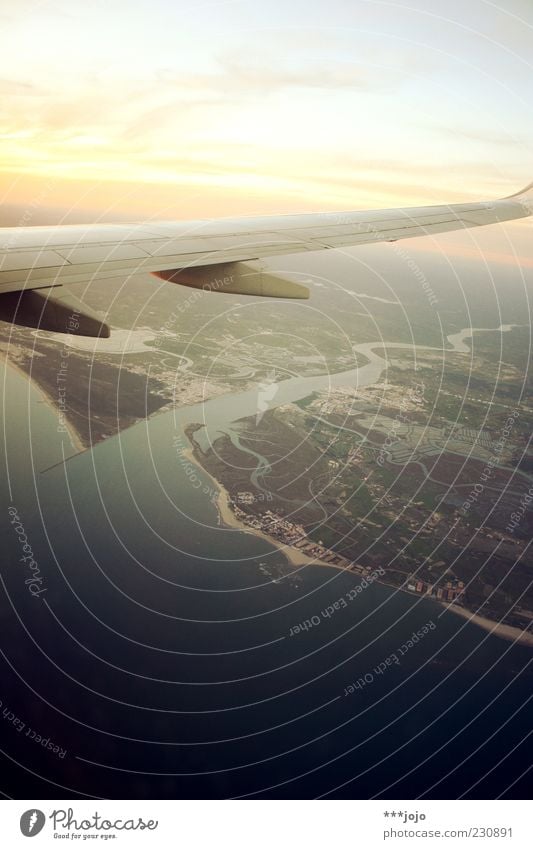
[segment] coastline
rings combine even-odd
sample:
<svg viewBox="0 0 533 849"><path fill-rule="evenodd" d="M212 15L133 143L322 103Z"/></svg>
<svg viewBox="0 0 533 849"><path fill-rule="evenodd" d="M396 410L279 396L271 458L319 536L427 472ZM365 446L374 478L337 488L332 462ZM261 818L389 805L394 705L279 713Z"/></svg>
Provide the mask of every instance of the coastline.
<svg viewBox="0 0 533 849"><path fill-rule="evenodd" d="M12 368L27 381L31 382L31 386L41 397L44 403L53 410L54 414L58 413L56 401L42 386L32 379L31 375L23 369L20 365L10 358L7 352L3 350L3 360L7 368ZM77 454L88 450L88 446L83 443L79 434L65 416L64 419L64 426L66 434L68 435L71 446ZM59 415L58 417L58 428L59 426Z"/></svg>
<svg viewBox="0 0 533 849"><path fill-rule="evenodd" d="M492 620L470 611L466 608L454 605L441 604L445 610L450 611L471 622L491 634L507 641L533 647L533 633L519 629L519 628Z"/></svg>
<svg viewBox="0 0 533 849"><path fill-rule="evenodd" d="M258 536L276 547L284 555L291 565L296 567L308 565L322 566L346 572L350 569L313 558L296 548L281 544L275 538L247 525L236 517L231 509L229 497L229 493L226 488L206 472L220 490L217 506L221 521L226 525ZM483 617L461 606L440 603L443 608L451 611L494 636L509 642L517 643L533 648L533 633ZM412 595L405 590L380 579L376 579L376 583Z"/></svg>
<svg viewBox="0 0 533 849"><path fill-rule="evenodd" d="M284 545L274 538L261 531L246 524L235 515L230 506L230 494L224 485L220 482L203 466L195 448L191 444L191 448L184 448L180 451L180 455L199 467L202 471L213 483L213 488L218 493L215 502L217 509L220 523L230 528L251 534L262 539L279 550L293 567L308 565L319 565L341 571L349 571L344 567L310 557L295 547ZM190 444L192 435L196 426L190 426L185 429L185 435Z"/></svg>
<svg viewBox="0 0 533 849"><path fill-rule="evenodd" d="M276 539L257 529L249 526L237 518L233 512L230 505L230 496L227 489L210 475L211 478L219 489L219 496L217 500L217 507L220 519L224 525L246 532L250 533L266 541L278 549L286 558L292 566L297 567L308 565L317 565L334 569L340 571L351 571L345 567L330 563L308 556L302 551L294 547L283 544Z"/></svg>
<svg viewBox="0 0 533 849"><path fill-rule="evenodd" d="M220 489L218 504L219 514L224 524L254 534L278 548L290 563L296 567L308 565L327 567L346 572L350 570L340 566L313 558L296 548L281 544L274 538L254 528L250 527L236 517L231 510L228 491L213 479ZM517 643L533 648L533 633L483 617L463 607L455 605L440 604L443 608L451 611L494 636L512 643ZM400 592L405 592L409 595L414 595L405 590L381 579L376 579L376 583L386 586Z"/></svg>
<svg viewBox="0 0 533 849"><path fill-rule="evenodd" d="M310 557L295 547L282 544L276 539L255 528L249 526L236 517L231 508L229 491L204 468L192 443L191 447L183 450L182 455L200 467L213 483L215 489L218 493L216 504L219 516L219 522L229 527L252 534L264 540L278 549L292 566L297 567L309 565L316 565L335 569L339 571L350 571L343 567L314 558ZM464 607L438 602L444 610L450 611L495 636L510 642L517 643L533 648L533 633L489 619L471 611ZM377 579L378 583L401 592L407 592L384 581ZM190 432L188 427L185 435L190 443L194 431Z"/></svg>

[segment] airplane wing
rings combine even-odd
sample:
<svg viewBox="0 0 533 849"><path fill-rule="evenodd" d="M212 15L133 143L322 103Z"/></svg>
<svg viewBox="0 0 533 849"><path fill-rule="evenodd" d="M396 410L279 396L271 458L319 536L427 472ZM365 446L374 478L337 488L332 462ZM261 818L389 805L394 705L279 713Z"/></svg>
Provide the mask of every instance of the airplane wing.
<svg viewBox="0 0 533 849"><path fill-rule="evenodd" d="M64 284L85 283L96 277L107 278L150 272L166 280L207 291L288 298L306 298L309 294L307 288L268 270L264 261L270 257L310 251L351 247L367 243L397 240L504 222L533 215L533 183L509 198L488 202L353 212L289 215L196 221L159 221L127 224L77 225L0 228L0 319L23 325L73 333L68 320L74 310L80 318L78 334L94 336L109 336L109 328L70 292Z"/></svg>

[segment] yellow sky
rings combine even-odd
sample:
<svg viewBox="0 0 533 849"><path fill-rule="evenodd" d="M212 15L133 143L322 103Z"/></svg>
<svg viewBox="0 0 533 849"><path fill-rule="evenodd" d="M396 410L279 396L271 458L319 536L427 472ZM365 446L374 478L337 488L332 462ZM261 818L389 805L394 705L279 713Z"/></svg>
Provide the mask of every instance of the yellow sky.
<svg viewBox="0 0 533 849"><path fill-rule="evenodd" d="M481 0L466 4L451 0L444 15L438 0L415 0L410 4L335 0L325 5L276 0L268 5L257 2L210 3L188 7L165 0L133 0L125 15L123 2L30 2L18 0L1 12L2 46L0 53L0 196L4 205L20 206L25 215L38 207L71 210L73 215L104 220L122 217L196 218L299 211L399 206L488 198L509 194L533 178L533 122L529 105L532 75L529 63L533 8L522 0L511 0L503 12Z"/></svg>

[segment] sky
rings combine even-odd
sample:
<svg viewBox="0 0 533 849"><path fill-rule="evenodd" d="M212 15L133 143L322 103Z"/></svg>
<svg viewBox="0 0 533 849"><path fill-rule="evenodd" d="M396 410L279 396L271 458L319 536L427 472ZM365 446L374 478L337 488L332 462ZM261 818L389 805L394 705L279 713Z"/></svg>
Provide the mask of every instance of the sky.
<svg viewBox="0 0 533 849"><path fill-rule="evenodd" d="M529 0L506 0L503 8L487 0L406 0L271 0L225 0L221 2L154 0L56 0L4 0L0 15L0 203L25 207L28 217L39 206L74 210L79 215L106 220L121 217L196 218L316 210L355 209L484 199L509 195L533 179L533 3Z"/></svg>

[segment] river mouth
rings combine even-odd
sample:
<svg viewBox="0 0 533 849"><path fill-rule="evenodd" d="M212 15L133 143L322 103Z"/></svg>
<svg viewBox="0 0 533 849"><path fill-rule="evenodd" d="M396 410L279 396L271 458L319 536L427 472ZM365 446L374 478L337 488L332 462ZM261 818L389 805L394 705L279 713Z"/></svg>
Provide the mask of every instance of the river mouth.
<svg viewBox="0 0 533 849"><path fill-rule="evenodd" d="M277 382L271 381L243 392L206 400L201 404L181 408L172 412L176 425L182 428L194 423L202 423L203 431L195 433L195 441L204 454L213 444L219 435L232 432L231 427L234 422L250 416L258 416L281 405L302 400L315 392L325 392L342 387L349 387L356 391L378 382L391 361L375 351L411 351L416 355L416 351L438 351L442 350L431 346L381 341L364 343L353 346L354 359L360 357L367 361L364 365L339 372L317 376L287 378ZM458 353L471 352L465 340L480 332L509 332L519 325L501 325L496 328L465 328L458 333L448 335L447 340L451 351Z"/></svg>

